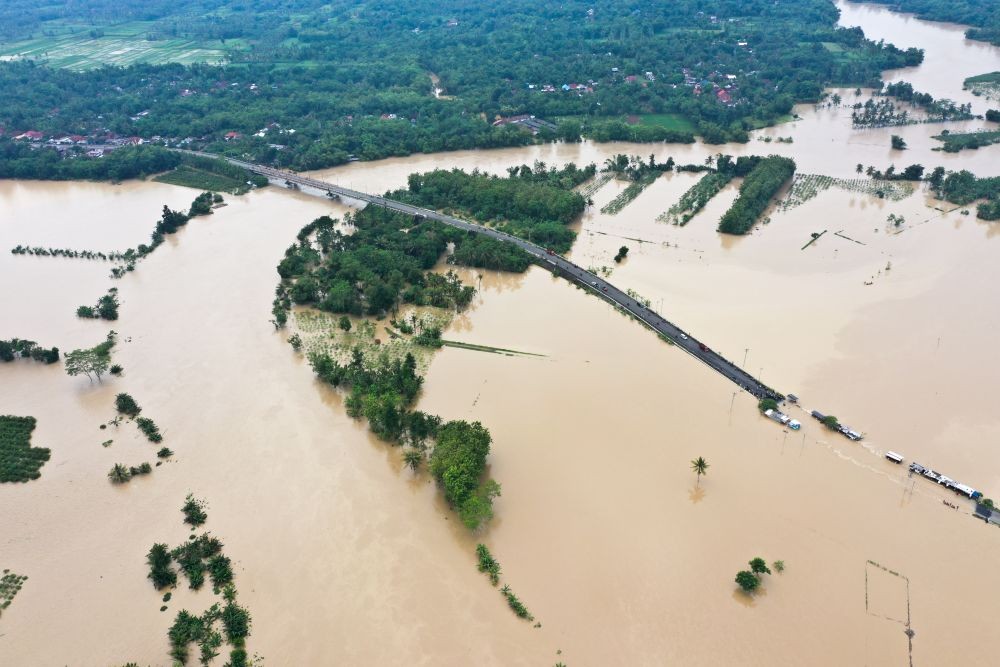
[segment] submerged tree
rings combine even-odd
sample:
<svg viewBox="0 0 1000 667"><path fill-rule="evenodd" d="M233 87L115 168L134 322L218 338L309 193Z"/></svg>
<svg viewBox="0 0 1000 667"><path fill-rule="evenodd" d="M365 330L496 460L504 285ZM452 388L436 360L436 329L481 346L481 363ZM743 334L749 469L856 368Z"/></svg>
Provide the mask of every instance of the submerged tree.
<svg viewBox="0 0 1000 667"><path fill-rule="evenodd" d="M734 579L744 592L749 593L754 593L760 585L760 580L757 575L750 571L739 571Z"/></svg>
<svg viewBox="0 0 1000 667"><path fill-rule="evenodd" d="M709 465L704 458L699 456L697 459L691 461L692 470L696 473L699 484L700 482L700 477L706 474L709 467Z"/></svg>

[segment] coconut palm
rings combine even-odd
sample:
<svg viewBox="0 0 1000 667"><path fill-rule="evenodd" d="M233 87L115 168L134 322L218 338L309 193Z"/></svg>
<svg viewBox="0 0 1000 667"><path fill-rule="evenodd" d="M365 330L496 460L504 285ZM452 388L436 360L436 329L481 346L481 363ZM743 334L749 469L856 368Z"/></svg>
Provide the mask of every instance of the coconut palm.
<svg viewBox="0 0 1000 667"><path fill-rule="evenodd" d="M707 462L704 458L699 456L697 459L691 461L691 466L693 471L695 471L698 478L700 484L700 477L705 474L707 474L707 469L709 468L709 464Z"/></svg>
<svg viewBox="0 0 1000 667"><path fill-rule="evenodd" d="M423 454L419 449L411 448L403 452L403 462L410 467L414 472L418 470L423 460Z"/></svg>
<svg viewBox="0 0 1000 667"><path fill-rule="evenodd" d="M108 474L108 476L112 483L119 484L127 482L131 479L132 474L128 467L120 463L114 465Z"/></svg>

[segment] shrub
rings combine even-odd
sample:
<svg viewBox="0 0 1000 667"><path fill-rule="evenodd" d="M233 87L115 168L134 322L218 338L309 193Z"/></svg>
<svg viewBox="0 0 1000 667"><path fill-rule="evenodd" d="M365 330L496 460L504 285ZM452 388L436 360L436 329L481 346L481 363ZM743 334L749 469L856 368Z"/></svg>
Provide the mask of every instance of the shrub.
<svg viewBox="0 0 1000 667"><path fill-rule="evenodd" d="M153 420L143 417L136 418L136 423L138 427L144 434L150 442L157 443L161 442L163 438Z"/></svg>
<svg viewBox="0 0 1000 667"><path fill-rule="evenodd" d="M777 560L772 563L772 566L776 572L781 573L785 570L785 565L783 560Z"/></svg>
<svg viewBox="0 0 1000 667"><path fill-rule="evenodd" d="M214 588L219 589L233 581L233 574L230 559L222 554L214 555L209 561L208 568Z"/></svg>
<svg viewBox="0 0 1000 667"><path fill-rule="evenodd" d="M147 555L147 560L150 570L147 578L151 579L156 589L162 589L166 587L176 585L177 575L170 566L171 562L171 555L165 544L159 543L155 543ZM163 596L164 603L170 600L170 592Z"/></svg>
<svg viewBox="0 0 1000 667"><path fill-rule="evenodd" d="M770 409L771 410L778 410L778 404L774 399L766 398L759 401L758 406L759 410L763 413Z"/></svg>
<svg viewBox="0 0 1000 667"><path fill-rule="evenodd" d="M250 634L251 616L247 610L233 602L229 602L222 610L222 620L226 636L230 643L235 643L239 640L245 639Z"/></svg>
<svg viewBox="0 0 1000 667"><path fill-rule="evenodd" d="M122 366L118 364L113 364L110 368L109 372L113 375L120 376L124 370Z"/></svg>
<svg viewBox="0 0 1000 667"><path fill-rule="evenodd" d="M132 474L129 468L122 464L115 464L109 472L108 476L111 482L117 484L121 484L127 482L131 479Z"/></svg>
<svg viewBox="0 0 1000 667"><path fill-rule="evenodd" d="M188 494L181 510L185 517L184 522L194 527L204 524L207 519L207 514L205 510L205 502L194 498L192 494Z"/></svg>
<svg viewBox="0 0 1000 667"><path fill-rule="evenodd" d="M133 397L126 393L119 393L116 397L115 402L116 410L120 413L134 418L141 413L141 408L134 399Z"/></svg>
<svg viewBox="0 0 1000 667"><path fill-rule="evenodd" d="M157 456L162 459L164 458L168 458L173 455L173 451L166 447L162 447L157 453Z"/></svg>
<svg viewBox="0 0 1000 667"><path fill-rule="evenodd" d="M480 572L488 573L492 584L496 586L498 583L501 570L499 564L492 556L487 547L483 544L478 544L476 550L479 561L478 568Z"/></svg>

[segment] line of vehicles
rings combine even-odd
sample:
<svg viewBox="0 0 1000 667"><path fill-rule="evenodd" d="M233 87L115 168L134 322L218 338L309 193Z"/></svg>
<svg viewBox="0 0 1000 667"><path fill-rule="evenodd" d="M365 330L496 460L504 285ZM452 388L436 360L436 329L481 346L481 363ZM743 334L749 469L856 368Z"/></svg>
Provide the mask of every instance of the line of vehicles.
<svg viewBox="0 0 1000 667"><path fill-rule="evenodd" d="M927 468L916 462L912 462L909 467L910 472L921 475L926 478L969 498L975 500L981 498L983 494L969 486L961 483L931 469Z"/></svg>

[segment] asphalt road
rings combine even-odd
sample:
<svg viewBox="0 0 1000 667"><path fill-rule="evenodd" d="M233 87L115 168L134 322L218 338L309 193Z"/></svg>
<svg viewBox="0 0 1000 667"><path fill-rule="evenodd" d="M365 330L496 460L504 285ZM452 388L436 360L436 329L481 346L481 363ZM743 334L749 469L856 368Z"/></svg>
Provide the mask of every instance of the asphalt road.
<svg viewBox="0 0 1000 667"><path fill-rule="evenodd" d="M561 256L549 253L545 248L500 231L430 210L346 188L290 172L229 158L229 162L282 183L308 187L343 198L369 203L412 216L435 220L454 227L514 244L535 258L538 266L583 286L613 304L658 333L672 340L676 346L698 359L736 384L742 389L759 398L784 399L780 393L763 384L744 370L715 352L708 346L599 276L589 272ZM216 159L217 155L201 154Z"/></svg>

